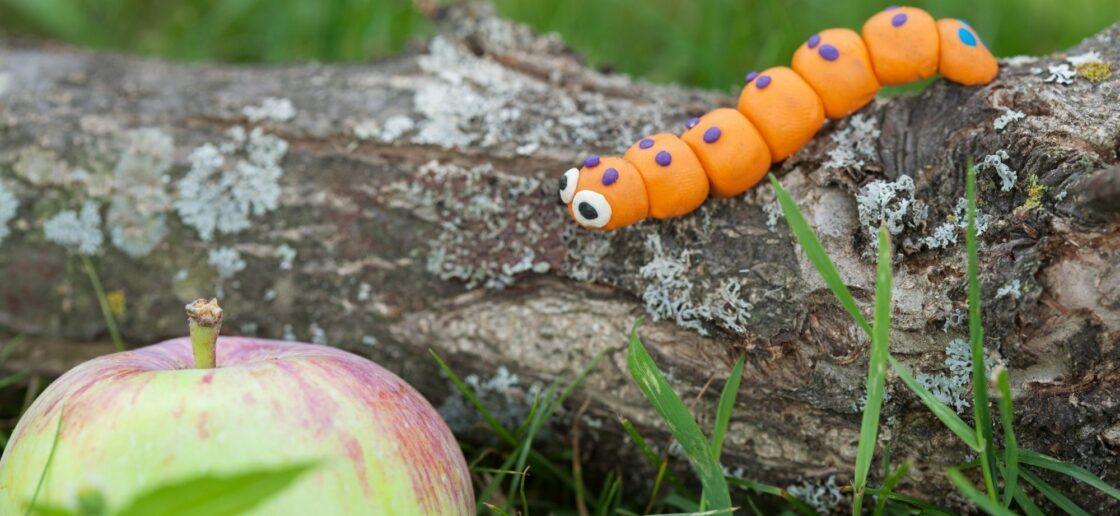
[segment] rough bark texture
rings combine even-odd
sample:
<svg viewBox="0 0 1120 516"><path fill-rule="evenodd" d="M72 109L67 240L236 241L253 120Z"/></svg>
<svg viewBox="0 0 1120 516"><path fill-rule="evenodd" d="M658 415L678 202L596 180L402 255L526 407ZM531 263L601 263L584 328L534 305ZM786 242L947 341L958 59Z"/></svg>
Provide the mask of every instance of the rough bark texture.
<svg viewBox="0 0 1120 516"><path fill-rule="evenodd" d="M643 134L676 129L689 117L734 101L728 95L646 84L589 70L558 40L491 17L458 13L447 18L440 35L405 56L370 64L267 67L181 64L8 41L0 49L0 187L20 202L0 244L0 329L29 337L6 366L54 374L109 348L102 316L76 255L83 242L113 299L123 302L121 329L132 346L184 334L183 304L218 292L227 311L226 333L318 341L352 350L382 362L421 389L465 436L474 422L427 353L434 348L461 374L473 373L502 418L523 415L530 386L573 377L601 349L608 354L576 396L594 399L583 424L587 457L637 456L622 440L615 415L627 417L664 446L666 430L625 373L625 344L635 318L647 316L641 337L682 396L693 397L712 376L720 388L734 356L747 353L747 371L725 449L728 469L780 485L849 479L855 457L868 342L837 304L775 213L771 187L762 185L740 198L712 201L686 217L604 234L577 230L557 201L555 179L587 152L616 153ZM967 336L963 237L953 212L964 191L965 159L996 155L1016 177L1005 189L996 165L980 168L980 208L988 223L980 239L983 310L989 350L1011 367L1020 444L1084 465L1114 484L1120 481L1120 233L1116 228L1120 206L1120 80L1044 82L1046 67L1062 63L1066 55L1005 60L999 79L986 87L962 87L938 80L919 95L880 99L852 118L830 123L808 147L775 170L816 228L858 300L870 304L874 280L869 237L883 219L894 226L896 276L892 352L931 381L949 384L961 367L945 355L951 341ZM905 489L955 504L940 471L968 453L899 382L891 380L881 439L896 458L916 461ZM1120 24L1070 50L1071 55L1097 50L1107 63L1120 63ZM716 396L709 391L696 407L703 426L709 426ZM1116 511L1115 502L1081 491L1088 509ZM1013 111L1026 115L998 130L995 121ZM205 207L224 206L220 222L206 218Z"/></svg>

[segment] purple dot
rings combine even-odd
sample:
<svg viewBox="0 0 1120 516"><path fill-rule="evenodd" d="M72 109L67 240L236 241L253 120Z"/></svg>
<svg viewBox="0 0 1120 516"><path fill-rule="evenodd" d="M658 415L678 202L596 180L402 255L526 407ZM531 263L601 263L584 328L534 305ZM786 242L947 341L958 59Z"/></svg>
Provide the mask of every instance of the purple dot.
<svg viewBox="0 0 1120 516"><path fill-rule="evenodd" d="M640 140L639 145L638 145L640 149L647 149L653 146L655 142L651 139L647 138Z"/></svg>
<svg viewBox="0 0 1120 516"><path fill-rule="evenodd" d="M609 186L617 181L619 177L618 171L613 167L607 169L604 173L602 177L602 184L605 186Z"/></svg>
<svg viewBox="0 0 1120 516"><path fill-rule="evenodd" d="M748 84L754 80L759 75L757 71L752 71L748 73L747 73L745 77L745 80L747 84Z"/></svg>
<svg viewBox="0 0 1120 516"><path fill-rule="evenodd" d="M686 122L685 127L686 129L690 129L694 127L699 124L700 120L699 118L695 117L693 117Z"/></svg>
<svg viewBox="0 0 1120 516"><path fill-rule="evenodd" d="M824 59L828 61L834 61L838 59L840 54L837 48L829 44L825 44L820 47L819 52L820 56Z"/></svg>
<svg viewBox="0 0 1120 516"><path fill-rule="evenodd" d="M900 7L896 5L892 5L887 7L883 10L888 11L895 10L900 8Z"/></svg>
<svg viewBox="0 0 1120 516"><path fill-rule="evenodd" d="M716 142L720 137L722 133L718 127L711 127L704 132L703 138L705 142L710 144Z"/></svg>
<svg viewBox="0 0 1120 516"><path fill-rule="evenodd" d="M815 34L810 36L807 42L808 48L813 49L817 47L821 40L820 34Z"/></svg>
<svg viewBox="0 0 1120 516"><path fill-rule="evenodd" d="M657 153L655 160L660 166L665 167L669 166L672 161L672 157L668 151L664 151L664 150Z"/></svg>
<svg viewBox="0 0 1120 516"><path fill-rule="evenodd" d="M905 13L900 13L893 16L891 22L893 27L899 27L905 24L908 18Z"/></svg>
<svg viewBox="0 0 1120 516"><path fill-rule="evenodd" d="M600 157L597 155L591 155L584 160L584 166L590 168L596 167L600 162Z"/></svg>
<svg viewBox="0 0 1120 516"><path fill-rule="evenodd" d="M771 77L767 75L762 75L757 79L756 83L756 87L761 90L765 88L771 84Z"/></svg>

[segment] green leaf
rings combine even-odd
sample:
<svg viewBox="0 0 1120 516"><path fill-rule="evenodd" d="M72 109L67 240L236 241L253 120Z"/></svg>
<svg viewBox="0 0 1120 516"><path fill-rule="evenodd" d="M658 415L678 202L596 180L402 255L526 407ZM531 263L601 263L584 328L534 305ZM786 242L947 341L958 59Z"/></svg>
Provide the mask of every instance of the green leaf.
<svg viewBox="0 0 1120 516"><path fill-rule="evenodd" d="M1086 469L1037 452L1023 449L1019 454L1020 462L1057 472L1083 482L1116 499L1120 499L1120 490L1108 484Z"/></svg>
<svg viewBox="0 0 1120 516"><path fill-rule="evenodd" d="M840 276L838 271L790 195L784 190L776 178L770 173L769 180L775 191L777 199L787 222L806 255L840 303L846 309L853 319L868 335L872 334L871 328L860 311L846 284Z"/></svg>
<svg viewBox="0 0 1120 516"><path fill-rule="evenodd" d="M910 496L895 492L882 495L890 500L900 502L911 506L921 510L922 515L927 515L950 516L953 514L946 510ZM878 488L867 487L866 492L877 496L884 491Z"/></svg>
<svg viewBox="0 0 1120 516"><path fill-rule="evenodd" d="M1058 491L1042 479L1027 469L1023 469L1020 473L1023 479L1033 486L1048 499L1068 514L1075 516L1087 516L1090 514L1067 497Z"/></svg>
<svg viewBox="0 0 1120 516"><path fill-rule="evenodd" d="M967 214L967 225L966 236L970 342L972 360L972 384L974 417L978 439L980 459L987 492L991 500L996 501L995 473L996 461L993 446L994 434L989 405L987 374L985 367L985 357L980 298L979 272L975 213L976 205L976 170L971 158L967 166L966 194Z"/></svg>
<svg viewBox="0 0 1120 516"><path fill-rule="evenodd" d="M731 507L729 490L718 461L715 460L709 443L685 405L669 385L638 337L637 330L640 320L632 328L627 355L628 370L642 392L669 427L670 431L685 451L700 480L711 509L726 509Z"/></svg>
<svg viewBox="0 0 1120 516"><path fill-rule="evenodd" d="M608 475L601 492L604 493L596 506L595 516L606 516L612 513L611 509L614 504L616 497L620 494L622 478L611 471Z"/></svg>
<svg viewBox="0 0 1120 516"><path fill-rule="evenodd" d="M65 406L60 406L58 419L46 462L41 473L28 505L25 515L30 515L32 512L32 508L36 507L39 495L44 484L50 467L53 462L60 436L64 416Z"/></svg>
<svg viewBox="0 0 1120 516"><path fill-rule="evenodd" d="M997 386L1000 396L998 401L1001 418L1001 424L1003 431L1005 448L1003 453L1004 475L1004 484L1003 505L1009 508L1018 488L1019 454L1016 438L1013 427L1013 416L1012 401L1007 369L999 368L997 375Z"/></svg>
<svg viewBox="0 0 1120 516"><path fill-rule="evenodd" d="M877 500L874 510L874 516L878 516L882 515L886 507L886 503L892 493L893 490L909 470L910 462L905 462L885 479L876 496Z"/></svg>
<svg viewBox="0 0 1120 516"><path fill-rule="evenodd" d="M2 389L18 382L29 375L31 371L20 371L7 376L0 377L0 389Z"/></svg>
<svg viewBox="0 0 1120 516"><path fill-rule="evenodd" d="M645 440L630 421L624 417L620 417L620 423L630 438L654 468L665 472L665 477L677 492L684 496L691 498L695 498L695 496L676 476L672 471L666 468L667 460L659 456Z"/></svg>
<svg viewBox="0 0 1120 516"><path fill-rule="evenodd" d="M721 394L719 402L711 440L714 460L719 462L723 443L740 385L746 358L744 354L736 362Z"/></svg>
<svg viewBox="0 0 1120 516"><path fill-rule="evenodd" d="M1015 501L1027 516L1045 516L1044 514L1037 506L1025 491L1024 489L1019 488L1015 490L1014 497Z"/></svg>
<svg viewBox="0 0 1120 516"><path fill-rule="evenodd" d="M1012 512L998 503L989 498L972 484L957 468L949 467L946 473L952 483L971 501L978 507L985 512L994 516L1013 516Z"/></svg>
<svg viewBox="0 0 1120 516"><path fill-rule="evenodd" d="M852 511L857 516L862 513L862 503L867 479L877 442L877 436L889 354L889 337L890 329L892 284L891 263L891 247L889 234L885 228L879 228L878 244L879 242L874 321L866 387L867 401L863 411L853 484L854 492Z"/></svg>
<svg viewBox="0 0 1120 516"><path fill-rule="evenodd" d="M234 516L250 510L283 491L304 474L316 467L316 463L301 463L279 467L258 469L241 473L221 475L207 474L162 485L139 495L118 512L116 516Z"/></svg>
<svg viewBox="0 0 1120 516"><path fill-rule="evenodd" d="M976 451L980 450L977 440L975 431L967 424L949 407L940 401L922 385L916 381L907 368L892 357L888 357L893 370L910 390L915 393L933 414L949 429L971 448Z"/></svg>

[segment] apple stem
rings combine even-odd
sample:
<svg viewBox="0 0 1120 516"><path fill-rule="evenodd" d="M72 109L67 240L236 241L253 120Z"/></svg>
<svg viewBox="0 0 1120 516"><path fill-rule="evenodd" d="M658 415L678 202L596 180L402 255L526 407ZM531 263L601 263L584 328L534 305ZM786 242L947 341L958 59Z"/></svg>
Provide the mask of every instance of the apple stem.
<svg viewBox="0 0 1120 516"><path fill-rule="evenodd" d="M223 311L214 298L208 302L203 299L197 299L185 307L189 322L189 329L195 363L195 367L201 369L216 368L216 342L220 331Z"/></svg>

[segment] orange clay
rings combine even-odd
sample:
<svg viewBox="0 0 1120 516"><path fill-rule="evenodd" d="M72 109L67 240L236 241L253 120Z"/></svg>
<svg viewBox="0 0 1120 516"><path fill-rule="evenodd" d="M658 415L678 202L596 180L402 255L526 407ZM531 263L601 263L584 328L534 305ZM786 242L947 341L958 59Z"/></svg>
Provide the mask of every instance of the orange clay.
<svg viewBox="0 0 1120 516"><path fill-rule="evenodd" d="M633 224L647 217L649 212L649 204L645 186L641 175L633 165L620 157L603 157L596 166L585 166L579 170L579 177L573 199L568 205L569 213L578 223L590 229L612 230ZM586 223L576 216L575 211L580 209L579 202L590 202L597 216L592 220L596 224L603 224L601 218L608 217L604 225L597 226ZM603 198L609 206L609 215L600 206L596 206ZM582 192L597 193L603 197L600 198Z"/></svg>
<svg viewBox="0 0 1120 516"><path fill-rule="evenodd" d="M729 197L743 193L762 179L771 165L770 152L758 130L740 113L734 109L720 108L689 122L690 128L685 131L681 138L694 151L709 179L711 195L715 197Z"/></svg>
<svg viewBox="0 0 1120 516"><path fill-rule="evenodd" d="M823 102L826 114L829 118L838 119L855 112L873 100L879 88L879 83L872 66L866 47L858 34L850 29L826 29L813 36L795 52L792 62L792 69L800 74L819 96Z"/></svg>
<svg viewBox="0 0 1120 516"><path fill-rule="evenodd" d="M824 123L825 112L820 98L803 78L791 69L784 67L774 67L757 74L743 89L738 102L738 111L745 115L763 137L770 151L771 159L775 162L783 160L798 151L811 139Z"/></svg>
<svg viewBox="0 0 1120 516"><path fill-rule="evenodd" d="M624 158L635 166L643 177L648 195L650 216L657 218L668 218L683 215L699 207L707 197L709 192L709 182L700 162L688 145L674 135L662 133L642 139L633 145L626 151Z"/></svg>
<svg viewBox="0 0 1120 516"><path fill-rule="evenodd" d="M997 76L999 69L997 61L972 29L962 21L954 19L944 19L936 21L940 37L940 60L939 71L947 79L965 85L977 85L989 83Z"/></svg>
<svg viewBox="0 0 1120 516"><path fill-rule="evenodd" d="M940 45L937 25L933 17L921 9L910 7L899 7L885 10L873 15L862 27L862 37L868 51L874 71L880 84L885 85L904 84L928 78L936 74L938 69Z"/></svg>

